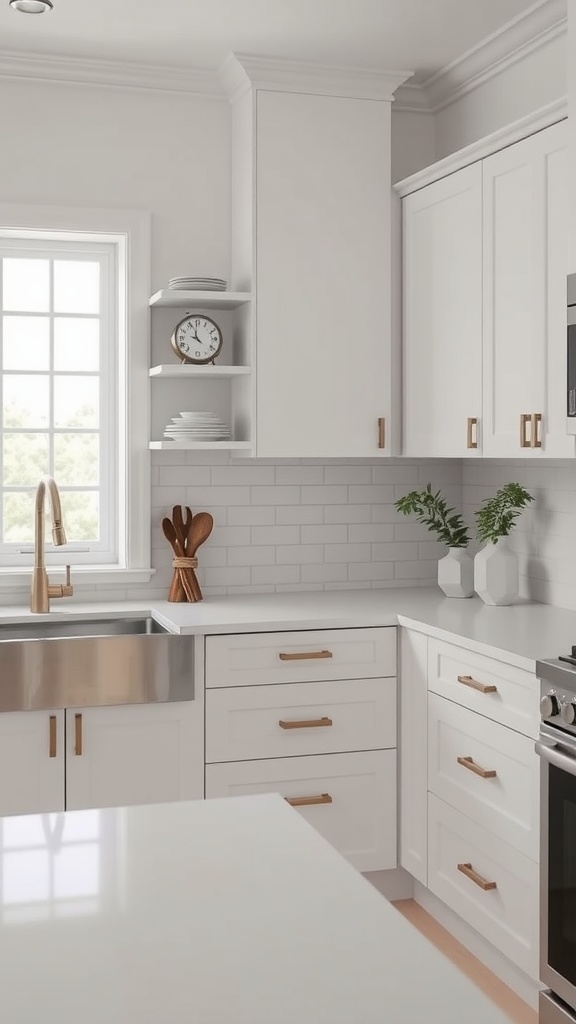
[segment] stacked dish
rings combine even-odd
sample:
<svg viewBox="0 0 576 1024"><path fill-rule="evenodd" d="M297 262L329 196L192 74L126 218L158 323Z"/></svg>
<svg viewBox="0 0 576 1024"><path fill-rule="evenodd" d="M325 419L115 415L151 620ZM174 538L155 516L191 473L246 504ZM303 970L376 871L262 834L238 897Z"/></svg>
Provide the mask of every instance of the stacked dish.
<svg viewBox="0 0 576 1024"><path fill-rule="evenodd" d="M205 277L174 277L169 280L169 289L176 290L195 290L218 291L225 291L227 287L227 281L223 279Z"/></svg>
<svg viewBox="0 0 576 1024"><path fill-rule="evenodd" d="M167 424L163 436L183 444L202 441L223 441L229 439L231 434L229 426L219 418L217 414L212 412L181 412L179 416L173 417L171 423Z"/></svg>

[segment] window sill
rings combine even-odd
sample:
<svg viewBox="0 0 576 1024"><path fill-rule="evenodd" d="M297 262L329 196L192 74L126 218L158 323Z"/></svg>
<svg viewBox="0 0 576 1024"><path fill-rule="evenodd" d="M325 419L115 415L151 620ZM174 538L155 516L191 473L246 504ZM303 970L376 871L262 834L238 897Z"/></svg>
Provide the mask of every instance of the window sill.
<svg viewBox="0 0 576 1024"><path fill-rule="evenodd" d="M112 566L88 566L78 565L71 568L71 581L74 586L115 585L124 587L141 584L149 583L156 570L152 568L124 569ZM0 568L0 590L7 589L20 590L29 584L32 573L32 567L19 568L11 567ZM51 583L59 583L64 581L64 570L61 565L55 566L46 565Z"/></svg>

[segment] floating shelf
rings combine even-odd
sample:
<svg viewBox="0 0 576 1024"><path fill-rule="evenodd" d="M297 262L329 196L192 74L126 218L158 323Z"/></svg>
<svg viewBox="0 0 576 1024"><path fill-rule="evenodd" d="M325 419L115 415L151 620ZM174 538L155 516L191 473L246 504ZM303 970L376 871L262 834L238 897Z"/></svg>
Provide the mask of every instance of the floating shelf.
<svg viewBox="0 0 576 1024"><path fill-rule="evenodd" d="M149 377L161 377L174 379L181 378L230 378L250 374L251 370L249 366L215 365L208 364L200 366L189 364L160 364L149 369Z"/></svg>
<svg viewBox="0 0 576 1024"><path fill-rule="evenodd" d="M251 450L252 446L250 442L236 441L230 441L194 442L184 443L173 441L153 441L149 443L150 450Z"/></svg>
<svg viewBox="0 0 576 1024"><path fill-rule="evenodd" d="M228 291L224 292L212 291L163 289L156 292L149 300L149 306L177 307L182 308L225 309L233 309L251 301L251 292L234 292Z"/></svg>

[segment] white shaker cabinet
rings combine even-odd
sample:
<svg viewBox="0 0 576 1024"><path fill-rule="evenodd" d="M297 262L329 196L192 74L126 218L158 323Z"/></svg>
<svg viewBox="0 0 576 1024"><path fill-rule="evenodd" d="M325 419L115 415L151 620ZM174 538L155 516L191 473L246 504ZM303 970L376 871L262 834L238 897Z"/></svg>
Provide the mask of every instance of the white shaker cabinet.
<svg viewBox="0 0 576 1024"><path fill-rule="evenodd" d="M482 167L477 162L407 196L402 203L403 234L403 455L416 457L460 457L481 453L482 379Z"/></svg>
<svg viewBox="0 0 576 1024"><path fill-rule="evenodd" d="M245 342L254 348L241 358L254 367L247 416L253 418L253 453L260 457L367 457L392 455L394 424L393 398L397 402L391 338L391 280L390 111L393 92L406 75L383 72L349 77L295 63L232 58L227 69L232 102L232 286L252 291L255 298L251 327Z"/></svg>
<svg viewBox="0 0 576 1024"><path fill-rule="evenodd" d="M64 742L64 711L25 711L0 714L0 816L47 812L64 810L65 749Z"/></svg>

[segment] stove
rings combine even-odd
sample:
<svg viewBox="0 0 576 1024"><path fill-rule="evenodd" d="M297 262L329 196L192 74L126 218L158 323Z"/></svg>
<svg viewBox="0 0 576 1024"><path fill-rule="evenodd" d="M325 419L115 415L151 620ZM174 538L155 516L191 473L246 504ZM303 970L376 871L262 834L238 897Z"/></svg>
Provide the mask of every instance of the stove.
<svg viewBox="0 0 576 1024"><path fill-rule="evenodd" d="M570 654L560 655L557 658L536 662L536 672L540 679L540 711L542 722L548 727L542 731L547 735L549 728L576 736L576 646L573 646Z"/></svg>

